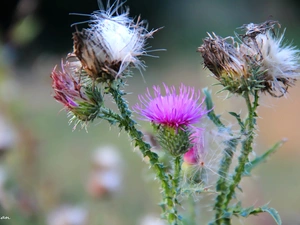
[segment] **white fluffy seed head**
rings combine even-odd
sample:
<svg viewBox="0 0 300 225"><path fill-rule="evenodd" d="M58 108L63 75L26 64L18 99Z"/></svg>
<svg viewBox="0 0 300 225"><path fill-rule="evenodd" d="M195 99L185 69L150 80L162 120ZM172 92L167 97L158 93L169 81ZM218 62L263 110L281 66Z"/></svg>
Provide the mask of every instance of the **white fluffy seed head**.
<svg viewBox="0 0 300 225"><path fill-rule="evenodd" d="M270 30L264 34L260 34L256 36L256 41L261 52L262 56L262 61L260 65L261 66L260 71L266 71L267 78L272 80L272 89L277 90L284 93L280 84L278 81L284 80L288 80L292 81L300 76L299 55L300 51L294 47L290 45L283 45L284 32L278 39L272 34Z"/></svg>
<svg viewBox="0 0 300 225"><path fill-rule="evenodd" d="M94 76L98 76L102 71L109 73L115 77L120 76L130 65L140 70L145 69L145 65L139 58L140 56L148 54L145 48L147 39L151 37L156 30L149 32L147 30L147 23L139 18L135 21L129 17L129 10L124 10L122 6L123 4L118 1L111 5L113 6L108 5L106 10L102 9L93 13L89 22L90 28L85 29L81 32L76 32L74 35L74 52L81 62L89 75ZM99 5L103 7L101 3Z"/></svg>

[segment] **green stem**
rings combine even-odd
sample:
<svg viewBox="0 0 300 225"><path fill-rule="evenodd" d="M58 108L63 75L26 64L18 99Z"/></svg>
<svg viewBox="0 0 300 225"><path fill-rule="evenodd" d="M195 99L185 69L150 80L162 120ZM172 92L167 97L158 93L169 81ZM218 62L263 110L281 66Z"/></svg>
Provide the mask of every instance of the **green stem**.
<svg viewBox="0 0 300 225"><path fill-rule="evenodd" d="M182 159L181 155L176 157L175 156L174 165L174 175L172 183L173 184L173 188L174 190L178 188L179 186L180 179L180 175L181 169Z"/></svg>
<svg viewBox="0 0 300 225"><path fill-rule="evenodd" d="M224 202L226 197L228 187L227 184L228 174L229 170L235 150L238 144L238 138L233 138L228 141L227 142L227 146L224 150L224 152L220 165L218 172L219 178L217 182L216 189L216 190L219 194L216 198L214 208L216 210L215 219L215 224L218 225L223 223L221 222L224 222L222 218L224 211L227 208L224 206Z"/></svg>
<svg viewBox="0 0 300 225"><path fill-rule="evenodd" d="M251 102L249 94L250 93L245 93L243 97L244 97L247 105L248 111L248 116L247 120L245 124L247 125L246 130L247 138L243 141L242 146L241 154L238 159L238 165L235 169L235 175L234 173L232 182L229 187L229 191L228 191L224 205L225 209L227 209L228 205L230 202L235 192L235 189L240 182L243 174L245 170L246 163L248 162L248 157L249 155L252 151L252 146L254 138L255 131L256 117L257 117L256 110L258 106L258 93L256 90L254 94L254 100L252 104Z"/></svg>
<svg viewBox="0 0 300 225"><path fill-rule="evenodd" d="M172 181L174 200L177 204L177 197L180 192L180 184L179 186L180 180L180 176L182 160L181 154L180 156L177 156L174 161L174 173Z"/></svg>
<svg viewBox="0 0 300 225"><path fill-rule="evenodd" d="M123 99L124 93L119 89L120 81L116 80L111 82L108 87L107 91L112 95L116 103L121 114L122 120L119 125L122 128L129 134L133 141L135 141L135 146L138 146L140 150L144 157L148 157L150 162L151 166L159 179L161 183L162 192L163 200L162 206L163 212L170 225L178 225L178 217L176 209L176 202L174 202L174 192L172 187L169 183L169 179L165 172L165 168L163 164L159 162L157 154L150 150L151 146L143 140L143 133L136 128L136 122L131 118L132 114L128 106L127 102ZM174 182L177 184L177 181Z"/></svg>

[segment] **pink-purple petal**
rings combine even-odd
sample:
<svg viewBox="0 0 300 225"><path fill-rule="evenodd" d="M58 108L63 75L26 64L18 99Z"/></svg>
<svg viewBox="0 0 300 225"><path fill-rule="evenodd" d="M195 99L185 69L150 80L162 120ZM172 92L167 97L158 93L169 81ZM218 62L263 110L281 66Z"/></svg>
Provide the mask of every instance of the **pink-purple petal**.
<svg viewBox="0 0 300 225"><path fill-rule="evenodd" d="M196 92L194 88L184 86L182 83L179 88L179 94L176 93L176 88L173 86L169 87L165 84L163 84L165 91L165 95L161 95L161 90L159 86L153 86L154 93L152 98L152 96L149 89L147 89L145 96L139 96L140 104L138 104L134 107L135 111L141 115L141 119L150 121L157 124L161 124L166 125L177 128L183 126L190 126L198 121L208 112L202 108L202 106L204 99L199 103L200 95L200 91Z"/></svg>

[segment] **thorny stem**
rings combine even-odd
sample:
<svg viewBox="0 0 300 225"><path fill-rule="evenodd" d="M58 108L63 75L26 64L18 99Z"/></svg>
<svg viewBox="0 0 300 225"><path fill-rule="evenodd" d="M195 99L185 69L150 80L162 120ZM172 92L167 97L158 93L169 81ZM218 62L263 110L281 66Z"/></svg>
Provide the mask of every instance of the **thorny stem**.
<svg viewBox="0 0 300 225"><path fill-rule="evenodd" d="M180 173L181 169L182 159L181 155L175 158L174 165L174 173L173 182L172 182L174 190L178 188L179 187L180 177Z"/></svg>
<svg viewBox="0 0 300 225"><path fill-rule="evenodd" d="M178 225L178 217L176 209L176 204L174 196L173 185L178 185L178 179L173 179L173 183L172 187L169 183L169 179L164 170L165 169L163 164L159 162L157 154L156 154L150 150L151 146L143 140L143 133L136 128L136 122L131 118L132 114L127 103L122 96L126 94L120 90L120 81L116 80L108 84L107 90L113 97L116 103L121 114L122 120L118 122L120 122L119 127L124 129L130 136L135 143L135 146L138 146L140 150L144 157L148 157L150 162L151 166L154 170L161 183L162 192L163 200L162 207L163 213L170 225ZM175 167L177 167L177 162ZM174 178L178 175L174 176ZM179 170L180 173L180 167Z"/></svg>
<svg viewBox="0 0 300 225"><path fill-rule="evenodd" d="M237 138L233 138L226 142L227 146L224 150L223 156L221 160L220 165L218 172L219 178L217 182L216 189L216 190L219 194L216 198L214 208L216 210L215 219L215 224L222 224L223 218L222 220L222 216L224 212L225 207L224 203L226 196L228 186L227 185L227 176L232 160L234 153L235 150L238 144L238 140Z"/></svg>
<svg viewBox="0 0 300 225"><path fill-rule="evenodd" d="M172 181L173 197L173 203L174 201L176 205L178 202L177 197L180 192L180 184L179 186L180 180L180 174L181 170L182 158L180 154L179 156L175 157L174 164L174 173ZM177 211L176 212L177 214Z"/></svg>
<svg viewBox="0 0 300 225"><path fill-rule="evenodd" d="M258 91L256 91L252 94L254 95L254 100L252 104L250 98L249 93L245 93L243 96L245 99L247 105L248 111L248 117L245 124L246 124L246 134L247 136L245 140L243 141L242 146L241 154L238 159L238 165L235 169L235 173L233 176L232 182L229 186L229 190L226 197L224 204L225 209L227 209L228 205L230 202L235 192L235 189L240 182L247 162L248 162L248 157L249 155L252 151L252 146L254 138L255 131L256 117L257 117L256 110L259 105L258 102ZM231 224L229 223L224 223L227 224ZM225 220L229 220L231 219L227 219Z"/></svg>

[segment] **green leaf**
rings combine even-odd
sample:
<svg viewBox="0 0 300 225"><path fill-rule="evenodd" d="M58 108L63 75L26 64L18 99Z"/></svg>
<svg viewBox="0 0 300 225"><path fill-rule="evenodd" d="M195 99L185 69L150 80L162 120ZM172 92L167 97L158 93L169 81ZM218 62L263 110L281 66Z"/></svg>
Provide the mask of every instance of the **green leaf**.
<svg viewBox="0 0 300 225"><path fill-rule="evenodd" d="M268 208L262 207L262 209L264 212L268 212L273 218L278 225L281 225L282 223L279 213L273 208Z"/></svg>
<svg viewBox="0 0 300 225"><path fill-rule="evenodd" d="M225 128L224 124L223 124L219 118L220 117L216 115L213 109L214 107L212 100L211 94L209 90L206 88L204 88L203 91L206 97L205 100L206 107L209 112L207 114L210 120L213 121L216 126L221 129L221 128Z"/></svg>
<svg viewBox="0 0 300 225"><path fill-rule="evenodd" d="M240 216L244 217L248 217L253 211L254 207L250 207L245 209L243 209L240 213L239 212Z"/></svg>
<svg viewBox="0 0 300 225"><path fill-rule="evenodd" d="M206 88L205 89L204 87L203 92L205 95L206 96L205 101L207 109L208 110L212 110L213 108L213 104L210 91Z"/></svg>
<svg viewBox="0 0 300 225"><path fill-rule="evenodd" d="M247 217L250 215L256 215L260 213L266 212L270 214L278 225L282 225L282 222L278 212L274 208L270 208L266 205L261 207L256 208L252 207L246 208L235 207L233 210L233 214L235 215L239 215L243 217Z"/></svg>
<svg viewBox="0 0 300 225"><path fill-rule="evenodd" d="M241 119L240 114L238 114L234 112L229 112L230 115L234 116L237 120L241 128L241 132L243 133L245 129L245 126Z"/></svg>
<svg viewBox="0 0 300 225"><path fill-rule="evenodd" d="M286 139L283 139L275 144L263 154L262 155L257 157L253 160L245 165L245 170L243 174L243 176L250 176L252 170L257 166L263 162L265 162L269 156L277 150L282 144L286 142Z"/></svg>

